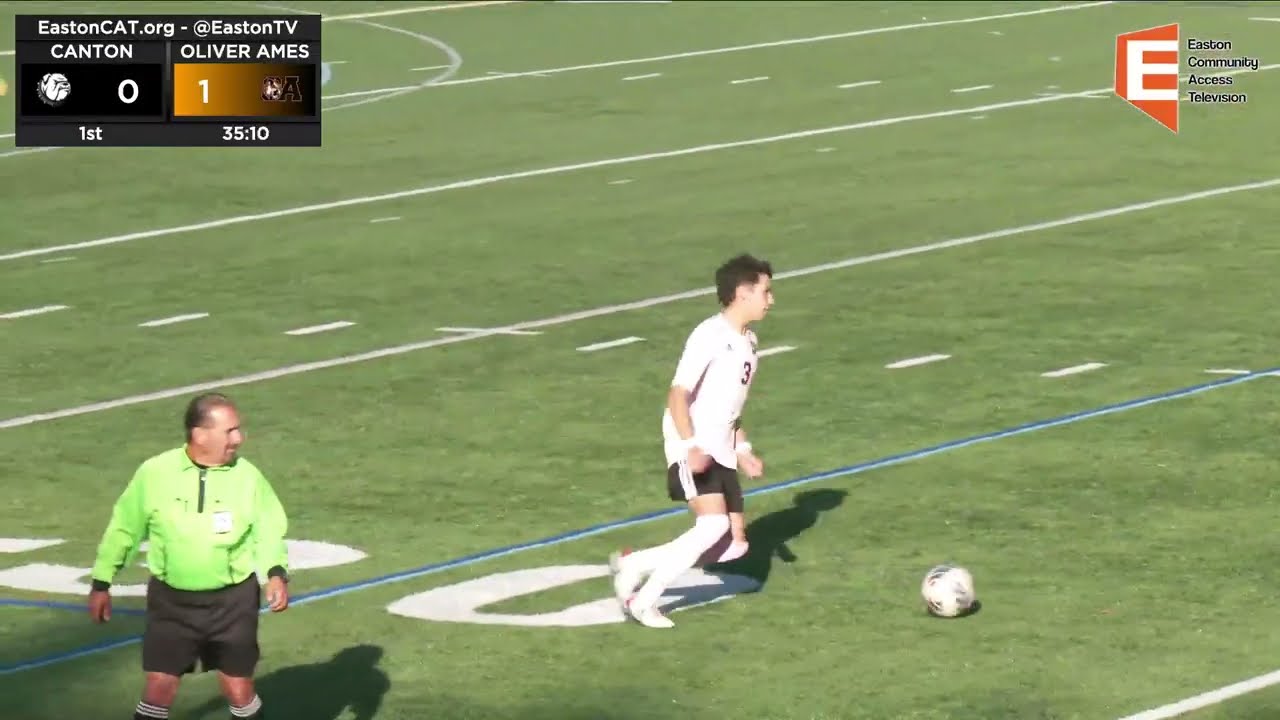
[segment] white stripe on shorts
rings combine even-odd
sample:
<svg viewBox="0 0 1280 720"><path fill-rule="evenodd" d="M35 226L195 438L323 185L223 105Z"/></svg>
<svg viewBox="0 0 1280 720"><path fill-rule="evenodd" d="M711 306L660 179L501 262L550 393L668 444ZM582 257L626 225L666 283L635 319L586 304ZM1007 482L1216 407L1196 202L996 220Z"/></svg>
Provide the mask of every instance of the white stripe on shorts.
<svg viewBox="0 0 1280 720"><path fill-rule="evenodd" d="M677 473L686 501L694 499L697 495L697 489L694 481L692 472L689 467L687 461L683 460L677 462Z"/></svg>

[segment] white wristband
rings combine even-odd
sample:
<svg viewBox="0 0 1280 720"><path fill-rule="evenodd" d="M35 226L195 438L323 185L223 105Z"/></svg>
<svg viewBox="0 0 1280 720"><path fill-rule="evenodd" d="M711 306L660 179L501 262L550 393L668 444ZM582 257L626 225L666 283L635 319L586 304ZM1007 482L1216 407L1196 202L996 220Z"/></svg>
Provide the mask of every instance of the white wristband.
<svg viewBox="0 0 1280 720"><path fill-rule="evenodd" d="M680 439L677 445L680 450L687 453L689 450L696 446L696 436L685 439Z"/></svg>
<svg viewBox="0 0 1280 720"><path fill-rule="evenodd" d="M752 451L753 446L748 440L737 445L735 449L737 453L743 453Z"/></svg>

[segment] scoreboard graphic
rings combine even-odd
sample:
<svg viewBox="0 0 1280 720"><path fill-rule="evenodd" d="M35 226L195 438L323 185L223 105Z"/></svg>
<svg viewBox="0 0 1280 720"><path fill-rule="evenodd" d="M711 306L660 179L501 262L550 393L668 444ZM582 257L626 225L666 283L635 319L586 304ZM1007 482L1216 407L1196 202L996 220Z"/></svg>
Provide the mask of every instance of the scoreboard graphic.
<svg viewBox="0 0 1280 720"><path fill-rule="evenodd" d="M270 16L169 15L17 15L16 19L15 138L18 147L77 146L321 146L321 24L319 15Z"/></svg>

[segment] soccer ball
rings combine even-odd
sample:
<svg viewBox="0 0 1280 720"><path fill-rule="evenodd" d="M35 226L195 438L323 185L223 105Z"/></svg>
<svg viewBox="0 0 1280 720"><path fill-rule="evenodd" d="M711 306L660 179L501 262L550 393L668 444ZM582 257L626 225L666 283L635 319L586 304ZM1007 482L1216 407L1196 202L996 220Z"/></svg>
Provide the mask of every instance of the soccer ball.
<svg viewBox="0 0 1280 720"><path fill-rule="evenodd" d="M964 568L950 565L938 565L929 570L922 583L921 590L926 609L930 614L938 617L953 618L968 612L977 600L972 576L970 572Z"/></svg>

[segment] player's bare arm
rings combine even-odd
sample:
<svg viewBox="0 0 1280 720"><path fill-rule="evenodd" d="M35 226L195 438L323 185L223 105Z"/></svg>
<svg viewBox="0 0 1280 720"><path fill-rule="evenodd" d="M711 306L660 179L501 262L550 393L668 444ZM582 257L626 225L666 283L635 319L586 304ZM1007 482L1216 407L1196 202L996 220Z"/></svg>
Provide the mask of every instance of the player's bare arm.
<svg viewBox="0 0 1280 720"><path fill-rule="evenodd" d="M670 389L668 395L668 408L681 439L689 443L688 462L690 469L695 473L705 471L710 463L710 457L699 448L693 445L694 431L690 411L692 393L681 385L673 385Z"/></svg>

